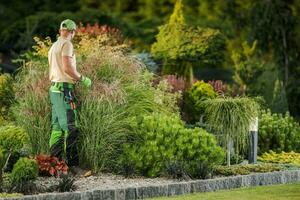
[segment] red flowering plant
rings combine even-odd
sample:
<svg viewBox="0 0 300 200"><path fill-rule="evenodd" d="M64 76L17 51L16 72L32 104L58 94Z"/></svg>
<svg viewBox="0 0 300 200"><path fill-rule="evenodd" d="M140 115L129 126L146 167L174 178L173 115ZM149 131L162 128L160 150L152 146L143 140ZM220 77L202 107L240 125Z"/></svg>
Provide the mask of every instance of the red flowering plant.
<svg viewBox="0 0 300 200"><path fill-rule="evenodd" d="M60 172L64 174L67 174L69 169L67 165L63 160L59 160L57 157L40 154L41 155L36 156L36 158L35 158L38 164L40 174L53 176L57 176Z"/></svg>

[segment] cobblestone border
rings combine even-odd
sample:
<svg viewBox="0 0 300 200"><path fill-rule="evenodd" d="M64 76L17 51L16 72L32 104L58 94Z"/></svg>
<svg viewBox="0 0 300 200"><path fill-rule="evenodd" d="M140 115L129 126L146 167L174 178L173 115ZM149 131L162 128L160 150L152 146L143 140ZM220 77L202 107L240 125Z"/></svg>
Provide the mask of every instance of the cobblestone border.
<svg viewBox="0 0 300 200"><path fill-rule="evenodd" d="M73 200L121 200L140 199L158 197L179 195L200 192L205 192L229 189L254 186L264 185L283 184L296 182L300 182L300 170L291 170L289 171L284 171L252 174L248 175L242 175L231 177L225 177L213 179L201 180L197 180L182 182L160 185L142 187L130 188L108 189L104 190L96 189L81 192L55 193L51 193L36 195L31 195L12 198L1 198L7 200Z"/></svg>

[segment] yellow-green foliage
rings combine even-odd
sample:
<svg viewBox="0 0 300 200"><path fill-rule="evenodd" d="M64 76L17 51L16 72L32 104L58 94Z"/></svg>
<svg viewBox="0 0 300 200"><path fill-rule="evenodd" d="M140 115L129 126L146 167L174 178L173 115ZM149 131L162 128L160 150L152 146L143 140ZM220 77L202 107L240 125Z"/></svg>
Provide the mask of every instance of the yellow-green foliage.
<svg viewBox="0 0 300 200"><path fill-rule="evenodd" d="M173 24L167 24L160 27L158 35L156 36L157 42L152 45L151 49L151 53L157 58L164 58L170 60L184 60L189 61L197 59L202 63L209 64L216 64L222 62L224 54L225 42L223 35L218 30L210 29L206 29L198 27L194 27L183 24L175 23Z"/></svg>
<svg viewBox="0 0 300 200"><path fill-rule="evenodd" d="M215 92L213 87L209 84L204 82L205 81L197 81L187 92L185 96L185 111L189 114L191 118L190 121L198 121L200 120L200 116L204 113L204 109L200 102L207 99L212 99L217 97L217 93Z"/></svg>
<svg viewBox="0 0 300 200"><path fill-rule="evenodd" d="M267 172L278 171L282 169L281 167L273 164L260 164L256 165L249 165L223 166L219 166L215 167L215 170L216 174L228 176L237 175L244 175L257 172L262 172L260 173Z"/></svg>
<svg viewBox="0 0 300 200"><path fill-rule="evenodd" d="M6 126L0 127L0 146L6 153L9 152L16 152L20 150L24 145L26 142L28 138L27 134L24 129L21 128L16 126L10 125Z"/></svg>
<svg viewBox="0 0 300 200"><path fill-rule="evenodd" d="M17 197L24 196L20 193L0 193L0 198L8 198Z"/></svg>
<svg viewBox="0 0 300 200"><path fill-rule="evenodd" d="M200 62L204 64L211 64L216 65L223 61L224 58L225 42L224 36L222 35L220 31L208 28L204 28L191 26L185 23L183 12L183 5L181 0L178 0L175 5L175 7L171 16L169 22L159 28L159 32L156 36L157 41L153 44L151 48L151 52L155 58L159 59L163 59L169 61L176 61L178 66L171 65L174 67L173 71L181 75L185 74L185 69L175 69L176 67L183 68L190 68L188 63L192 63L196 61ZM164 64L168 65L168 61ZM196 65L199 66L199 63Z"/></svg>
<svg viewBox="0 0 300 200"><path fill-rule="evenodd" d="M277 153L273 151L268 152L270 153L266 152L259 157L258 156L258 160L265 162L277 163L284 164L291 164L295 165L300 166L300 153L296 153L292 151L293 152L285 152Z"/></svg>
<svg viewBox="0 0 300 200"><path fill-rule="evenodd" d="M0 126L3 126L7 124L8 123L1 115L0 117Z"/></svg>
<svg viewBox="0 0 300 200"><path fill-rule="evenodd" d="M11 180L12 184L17 185L19 185L25 183L29 181L34 180L38 177L38 173L39 171L37 163L35 160L26 158L20 158L14 166L11 175Z"/></svg>
<svg viewBox="0 0 300 200"><path fill-rule="evenodd" d="M0 74L0 117L4 117L6 116L8 112L8 108L9 108L13 100L14 96L13 84L12 79L9 74Z"/></svg>
<svg viewBox="0 0 300 200"><path fill-rule="evenodd" d="M175 5L173 13L170 18L169 23L171 24L176 23L185 24L185 19L183 13L183 5L182 0L177 0Z"/></svg>

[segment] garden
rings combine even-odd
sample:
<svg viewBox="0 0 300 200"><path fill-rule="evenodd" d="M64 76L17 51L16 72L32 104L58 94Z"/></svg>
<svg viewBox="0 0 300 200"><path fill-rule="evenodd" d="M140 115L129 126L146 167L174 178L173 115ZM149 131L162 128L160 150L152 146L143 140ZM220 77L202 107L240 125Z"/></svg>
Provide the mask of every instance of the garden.
<svg viewBox="0 0 300 200"><path fill-rule="evenodd" d="M8 34L17 24L10 26L1 33L1 43L20 51L13 61L17 69L9 73L3 69L0 74L0 198L18 197L40 194L88 191L96 188L127 187L145 187L160 184L172 184L196 180L203 180L244 176L259 173L294 171L300 170L300 134L297 74L297 59L291 49L281 52L274 42L279 38L269 38L265 32L246 41L248 34L245 30L238 32L231 23L238 23L232 19L227 19L223 25L216 16L209 16L206 10L202 15L216 24L208 26L203 23L192 24L192 5L191 1L177 0L167 4L170 8L163 22L152 21L156 31L145 28L145 32L129 36L130 29L138 30L139 24L126 25L117 20L109 20L98 13L86 10L76 13L60 13L52 23L57 26L45 28L45 20L53 20L54 14L50 12L29 16L27 21L36 20L45 31L41 34L27 34L28 48L10 46L13 39L17 40L18 36ZM79 157L79 166L74 168L67 165L65 161L50 155L49 143L51 132L51 108L49 96L49 80L48 51L54 42L53 31L57 30L60 19L71 18L78 20L76 35L72 42L75 50L78 70L93 81L92 88L85 88L80 83L76 84L76 98L78 102L77 124L80 134L76 145ZM250 128L258 118L258 130L257 162L250 162L249 151L251 145ZM241 1L235 0L235 6L241 9L233 12L240 13L248 9L262 10L267 2L263 1L242 6ZM219 12L225 12L222 1L212 4L204 0L199 10L214 9ZM100 5L105 10L105 5L80 1L87 6ZM272 6L284 7L282 1L277 0ZM285 30L283 25L279 29L289 34L292 30ZM300 8L287 4L297 12ZM287 38L284 45L293 44ZM151 11L147 23L151 22ZM151 1L144 1L150 7ZM109 23L100 24L101 20ZM247 17L241 16L241 21Z"/></svg>

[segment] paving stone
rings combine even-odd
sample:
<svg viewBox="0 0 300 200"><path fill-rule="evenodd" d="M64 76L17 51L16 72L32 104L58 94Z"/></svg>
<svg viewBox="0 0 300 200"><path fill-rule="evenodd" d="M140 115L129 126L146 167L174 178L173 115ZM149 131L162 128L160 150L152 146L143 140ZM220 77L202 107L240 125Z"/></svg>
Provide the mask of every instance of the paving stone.
<svg viewBox="0 0 300 200"><path fill-rule="evenodd" d="M197 181L192 181L191 184L191 193L194 193L205 192L206 188L206 182L203 180L195 180Z"/></svg>
<svg viewBox="0 0 300 200"><path fill-rule="evenodd" d="M81 195L81 200L93 200L93 193L90 191L85 191L87 192L82 192Z"/></svg>
<svg viewBox="0 0 300 200"><path fill-rule="evenodd" d="M102 193L102 199L100 200L115 200L115 190L111 189L112 190L103 190Z"/></svg>
<svg viewBox="0 0 300 200"><path fill-rule="evenodd" d="M164 196L168 196L168 185L163 185L159 186L153 186L141 187L137 188L137 199L151 198L156 197Z"/></svg>
<svg viewBox="0 0 300 200"><path fill-rule="evenodd" d="M125 191L125 199L128 200L137 199L137 189L135 188L126 188Z"/></svg>
<svg viewBox="0 0 300 200"><path fill-rule="evenodd" d="M115 192L115 200L126 200L126 194L125 189L116 189Z"/></svg>
<svg viewBox="0 0 300 200"><path fill-rule="evenodd" d="M172 196L176 195L187 194L191 192L191 184L186 182L184 182L182 183L168 184L168 196Z"/></svg>

